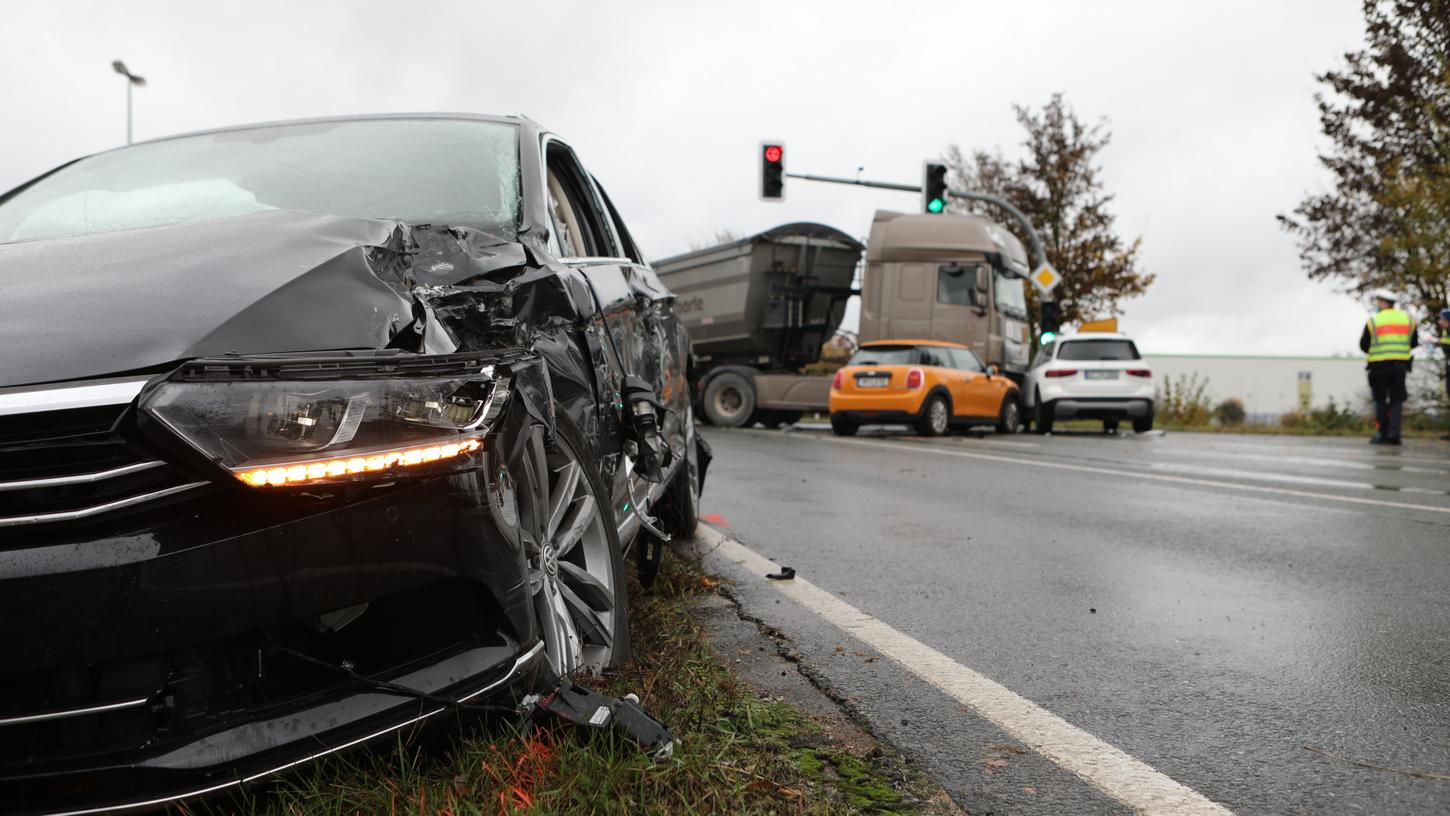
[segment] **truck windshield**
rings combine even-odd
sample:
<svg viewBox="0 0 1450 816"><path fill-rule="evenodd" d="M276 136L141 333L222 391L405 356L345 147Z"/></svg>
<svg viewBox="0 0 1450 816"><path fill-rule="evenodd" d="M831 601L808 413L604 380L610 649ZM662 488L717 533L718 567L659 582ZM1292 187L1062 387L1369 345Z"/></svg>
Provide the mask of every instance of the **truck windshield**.
<svg viewBox="0 0 1450 816"><path fill-rule="evenodd" d="M888 365L908 365L916 362L916 347L908 345L874 345L859 349L852 355L847 364L851 366Z"/></svg>
<svg viewBox="0 0 1450 816"><path fill-rule="evenodd" d="M995 276L995 297L997 306L1001 311L1024 318L1028 315L1025 296L1024 279L997 272Z"/></svg>
<svg viewBox="0 0 1450 816"><path fill-rule="evenodd" d="M177 138L97 154L60 169L0 203L0 243L197 222L279 209L474 227L514 237L519 211L519 175L516 127L508 123L444 119L390 120L360 120L271 126Z"/></svg>
<svg viewBox="0 0 1450 816"><path fill-rule="evenodd" d="M1086 361L1141 360L1139 352L1132 341L1120 339L1095 339L1093 340L1074 340L1060 341L1057 360Z"/></svg>

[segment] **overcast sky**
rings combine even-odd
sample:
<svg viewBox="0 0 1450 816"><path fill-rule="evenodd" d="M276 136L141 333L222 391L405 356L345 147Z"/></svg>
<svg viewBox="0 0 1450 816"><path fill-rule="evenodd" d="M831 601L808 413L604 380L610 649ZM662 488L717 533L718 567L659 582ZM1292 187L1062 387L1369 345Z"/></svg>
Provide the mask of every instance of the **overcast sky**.
<svg viewBox="0 0 1450 816"><path fill-rule="evenodd" d="M512 2L29 2L0 4L0 189L7 189L65 160L125 141L125 82L109 68L118 57L149 81L135 96L136 139L239 123L338 114L402 111L523 112L562 135L607 187L646 253L659 258L707 240L718 229L752 232L792 220L817 220L865 237L875 208L915 210L916 195L789 181L784 204L758 201L756 145L764 137L787 142L789 170L917 182L922 159L939 156L949 143L1016 154L1022 135L1011 104L1041 105L1060 90L1083 119L1108 118L1114 141L1100 158L1124 238L1143 236L1146 266L1159 277L1147 296L1128 303L1123 325L1150 353L1321 354L1355 351L1365 305L1305 278L1290 239L1273 218L1328 182L1315 157L1322 144L1312 97L1315 73L1335 66L1364 39L1359 4L1350 0L1264 2L764 2Z"/></svg>

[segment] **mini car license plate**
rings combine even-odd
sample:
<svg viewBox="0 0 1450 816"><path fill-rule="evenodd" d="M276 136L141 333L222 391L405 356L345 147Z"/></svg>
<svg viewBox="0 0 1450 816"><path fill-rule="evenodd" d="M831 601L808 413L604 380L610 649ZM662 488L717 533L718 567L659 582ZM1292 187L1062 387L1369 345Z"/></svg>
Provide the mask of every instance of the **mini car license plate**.
<svg viewBox="0 0 1450 816"><path fill-rule="evenodd" d="M857 377L856 382L858 388L884 388L888 386L890 381L889 377L882 376L878 377Z"/></svg>
<svg viewBox="0 0 1450 816"><path fill-rule="evenodd" d="M1114 380L1118 378L1118 371L1114 370L1088 370L1084 372L1085 378L1089 380Z"/></svg>

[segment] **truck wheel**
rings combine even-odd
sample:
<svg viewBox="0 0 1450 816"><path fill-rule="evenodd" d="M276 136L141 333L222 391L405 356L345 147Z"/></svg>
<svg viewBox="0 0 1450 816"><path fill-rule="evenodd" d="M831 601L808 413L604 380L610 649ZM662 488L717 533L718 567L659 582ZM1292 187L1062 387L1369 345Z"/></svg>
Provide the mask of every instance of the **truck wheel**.
<svg viewBox="0 0 1450 816"><path fill-rule="evenodd" d="M1008 434L1017 434L1023 430L1022 412L1019 401L1013 396L1009 394L1004 399L999 412L999 421L996 427L997 433Z"/></svg>
<svg viewBox="0 0 1450 816"><path fill-rule="evenodd" d="M1135 418L1132 423L1135 433L1145 433L1152 430L1154 422L1154 415L1151 409L1145 417L1139 418Z"/></svg>
<svg viewBox="0 0 1450 816"><path fill-rule="evenodd" d="M755 412L755 395L753 384L740 374L733 372L724 372L711 379L705 390L703 397L704 412L713 425L725 427L742 427Z"/></svg>
<svg viewBox="0 0 1450 816"><path fill-rule="evenodd" d="M918 434L925 436L940 436L947 432L950 422L950 409L945 398L939 394L930 397L924 410L921 418L914 422L913 425Z"/></svg>
<svg viewBox="0 0 1450 816"><path fill-rule="evenodd" d="M1039 396L1037 403L1037 414L1036 423L1039 434L1048 434L1052 433L1054 420L1054 409L1051 403L1042 401Z"/></svg>
<svg viewBox="0 0 1450 816"><path fill-rule="evenodd" d="M839 414L832 414L830 418L831 429L834 435L846 437L853 436L857 433L859 427L855 422L843 415Z"/></svg>

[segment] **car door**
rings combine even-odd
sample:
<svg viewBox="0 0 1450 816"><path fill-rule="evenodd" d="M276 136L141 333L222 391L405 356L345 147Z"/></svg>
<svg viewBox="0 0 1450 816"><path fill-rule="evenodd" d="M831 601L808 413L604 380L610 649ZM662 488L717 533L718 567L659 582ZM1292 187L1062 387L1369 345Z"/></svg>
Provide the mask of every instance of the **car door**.
<svg viewBox="0 0 1450 816"><path fill-rule="evenodd" d="M595 329L600 342L595 350L598 410L603 422L614 429L616 445L601 452L605 480L613 494L622 543L627 543L636 527L628 509L635 501L654 497L663 487L646 485L637 479L625 482L632 463L623 456L620 403L624 376L637 375L658 389L659 356L653 333L647 330L634 283L633 261L621 254L610 218L591 180L566 144L547 136L545 146L546 181L551 227L549 246L560 262L579 271L587 281L596 304Z"/></svg>
<svg viewBox="0 0 1450 816"><path fill-rule="evenodd" d="M946 387L951 398L953 416L965 416L970 414L965 409L965 401L967 397L963 373L955 365L950 355L952 348L924 345L919 347L920 365L929 369L927 378L928 384L939 383Z"/></svg>
<svg viewBox="0 0 1450 816"><path fill-rule="evenodd" d="M675 310L675 297L644 258L604 188L595 180L595 186L601 197L624 259L629 262L622 265L628 286L633 294L640 317L641 328L651 336L652 344L641 363L650 373L650 379L660 400L672 411L666 420L665 428L668 434L683 433L683 424L689 421L691 401L687 372L690 349L689 337Z"/></svg>
<svg viewBox="0 0 1450 816"><path fill-rule="evenodd" d="M961 374L961 405L960 416L982 417L995 415L997 406L993 399L995 390L985 374L985 368L980 359L969 349L949 348L954 366Z"/></svg>
<svg viewBox="0 0 1450 816"><path fill-rule="evenodd" d="M1030 407L1035 407L1039 382L1045 367L1053 360L1055 348L1055 340L1042 346L1033 360L1023 385L1024 397L1024 404Z"/></svg>

